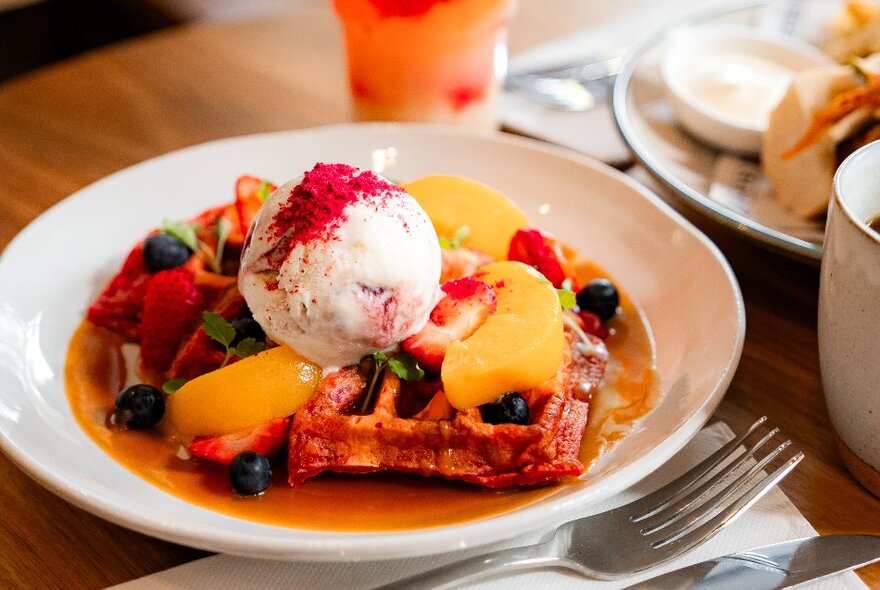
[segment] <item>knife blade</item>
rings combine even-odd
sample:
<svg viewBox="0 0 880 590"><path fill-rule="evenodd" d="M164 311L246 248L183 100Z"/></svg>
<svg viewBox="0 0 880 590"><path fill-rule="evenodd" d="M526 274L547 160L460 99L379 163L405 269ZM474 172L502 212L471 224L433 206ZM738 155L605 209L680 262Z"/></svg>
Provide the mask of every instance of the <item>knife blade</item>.
<svg viewBox="0 0 880 590"><path fill-rule="evenodd" d="M784 542L724 556L699 563L629 586L624 590L673 589L683 588L705 590L778 590L789 588L863 566L880 560L880 536L862 535L827 535Z"/></svg>

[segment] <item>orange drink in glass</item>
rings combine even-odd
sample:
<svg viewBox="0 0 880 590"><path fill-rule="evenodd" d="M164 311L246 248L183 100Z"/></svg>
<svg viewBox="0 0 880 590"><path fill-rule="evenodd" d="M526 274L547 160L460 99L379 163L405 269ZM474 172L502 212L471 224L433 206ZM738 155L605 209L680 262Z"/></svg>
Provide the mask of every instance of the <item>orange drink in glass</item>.
<svg viewBox="0 0 880 590"><path fill-rule="evenodd" d="M491 127L496 124L494 105L500 79L506 69L506 26L515 0L333 0L334 8L341 21L345 35L350 83L355 118L361 120L421 121Z"/></svg>

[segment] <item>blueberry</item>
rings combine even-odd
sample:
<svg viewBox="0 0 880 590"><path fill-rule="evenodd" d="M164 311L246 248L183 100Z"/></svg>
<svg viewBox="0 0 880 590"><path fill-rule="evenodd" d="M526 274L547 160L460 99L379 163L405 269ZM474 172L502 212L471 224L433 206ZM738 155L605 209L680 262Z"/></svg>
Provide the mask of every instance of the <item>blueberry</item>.
<svg viewBox="0 0 880 590"><path fill-rule="evenodd" d="M148 271L152 273L177 267L185 263L191 255L191 250L182 242L169 234L158 233L148 238L144 244L143 253L145 265Z"/></svg>
<svg viewBox="0 0 880 590"><path fill-rule="evenodd" d="M232 342L233 346L237 345L240 341L246 338L253 338L258 341L265 342L265 334L261 326L251 317L240 317L230 322L235 330L236 335Z"/></svg>
<svg viewBox="0 0 880 590"><path fill-rule="evenodd" d="M529 424L529 407L522 395L516 392L508 392L500 397L494 402L481 406L481 412L484 423L495 424L509 423L523 425Z"/></svg>
<svg viewBox="0 0 880 590"><path fill-rule="evenodd" d="M603 278L590 281L587 285L578 292L576 297L576 301L581 310L585 310L594 313L604 322L609 320L616 314L619 303L619 295L617 290L613 283L606 279Z"/></svg>
<svg viewBox="0 0 880 590"><path fill-rule="evenodd" d="M163 416L165 411L165 399L162 393L155 387L145 384L136 384L125 389L118 394L115 401L115 420L117 425L124 425L134 428L148 428L157 424Z"/></svg>
<svg viewBox="0 0 880 590"><path fill-rule="evenodd" d="M264 456L252 451L244 451L236 456L231 463L229 472L231 485L236 492L243 495L254 495L263 493L268 487L272 476L271 466L268 459Z"/></svg>

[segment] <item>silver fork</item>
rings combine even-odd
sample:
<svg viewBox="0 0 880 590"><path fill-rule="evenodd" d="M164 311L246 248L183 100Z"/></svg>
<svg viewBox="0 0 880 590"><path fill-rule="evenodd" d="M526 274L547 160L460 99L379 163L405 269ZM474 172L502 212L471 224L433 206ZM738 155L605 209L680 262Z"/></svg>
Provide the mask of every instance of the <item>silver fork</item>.
<svg viewBox="0 0 880 590"><path fill-rule="evenodd" d="M616 579L648 569L673 559L708 539L746 510L783 478L804 458L800 451L766 476L762 470L792 443L787 439L773 447L761 457L759 451L771 444L771 440L779 434L779 428L772 429L749 448L741 449L743 442L767 421L763 416L745 433L736 437L695 467L672 482L645 497L618 508L563 524L548 541L533 545L496 551L457 562L379 587L373 590L445 590L486 577L499 570L509 571L551 567L567 568L591 578Z"/></svg>
<svg viewBox="0 0 880 590"><path fill-rule="evenodd" d="M582 112L590 110L605 103L615 78L623 62L624 50L617 50L607 54L588 57L576 64L541 70L535 70L509 73L503 83L507 90L517 93L543 106L562 111Z"/></svg>

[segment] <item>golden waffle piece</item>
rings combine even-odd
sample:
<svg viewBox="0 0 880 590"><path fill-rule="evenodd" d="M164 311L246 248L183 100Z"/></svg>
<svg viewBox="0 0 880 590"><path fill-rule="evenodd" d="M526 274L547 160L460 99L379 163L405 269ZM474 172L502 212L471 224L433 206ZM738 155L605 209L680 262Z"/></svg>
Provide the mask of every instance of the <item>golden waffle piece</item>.
<svg viewBox="0 0 880 590"><path fill-rule="evenodd" d="M446 401L439 382L414 384L402 381L389 370L385 371L374 405L367 415L357 413L371 375L366 367L347 367L325 378L309 402L296 413L291 430L288 465L290 485L297 486L324 471L359 473L387 470L410 472L470 482L493 488L534 485L584 473L584 467L578 457L587 420L590 397L604 375L607 359L602 342L590 336L592 345L585 345L567 332L567 344L563 362L555 376L538 388L521 393L529 405L529 424L490 424L483 421L478 407L455 411Z"/></svg>

